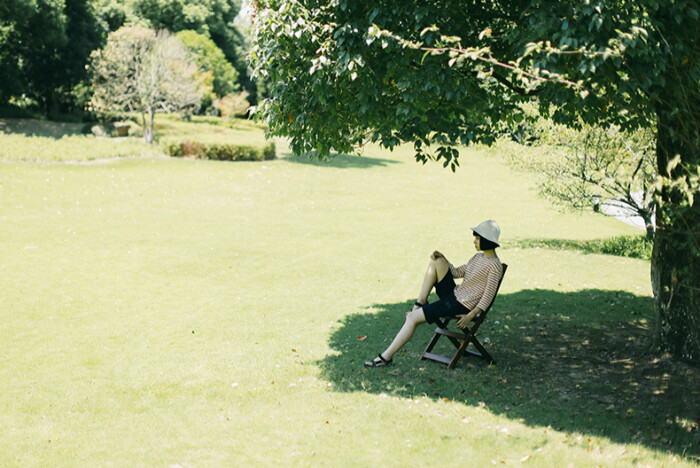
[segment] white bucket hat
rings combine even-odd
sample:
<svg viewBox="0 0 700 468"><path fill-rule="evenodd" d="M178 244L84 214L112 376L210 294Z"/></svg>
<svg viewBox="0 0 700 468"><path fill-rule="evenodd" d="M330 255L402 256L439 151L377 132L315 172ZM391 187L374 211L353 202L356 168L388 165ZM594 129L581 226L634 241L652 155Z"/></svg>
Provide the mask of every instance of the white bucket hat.
<svg viewBox="0 0 700 468"><path fill-rule="evenodd" d="M500 228L496 222L492 220L488 220L481 223L477 226L471 229L482 238L486 239L494 243L499 246L498 240L500 235Z"/></svg>

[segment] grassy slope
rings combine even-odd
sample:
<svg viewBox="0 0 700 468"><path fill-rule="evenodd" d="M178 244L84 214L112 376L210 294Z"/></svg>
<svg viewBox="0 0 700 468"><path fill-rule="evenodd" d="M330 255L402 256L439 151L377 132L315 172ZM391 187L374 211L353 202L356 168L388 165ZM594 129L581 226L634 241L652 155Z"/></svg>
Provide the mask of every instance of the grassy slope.
<svg viewBox="0 0 700 468"><path fill-rule="evenodd" d="M456 263L472 256L470 227L487 218L499 220L505 239L590 239L634 232L628 226L600 216L560 215L537 199L527 178L512 173L497 161L466 152L456 176L436 165L417 166L407 150L391 154L370 149L363 159L340 158L328 166L290 158L263 163L222 163L186 160L143 159L91 166L0 163L0 338L4 353L0 374L0 466L118 465L199 466L245 463L336 466L406 466L465 463L477 466L503 461L507 464L562 465L684 464L679 458L691 439L664 426L662 416L623 392L633 387L623 367L612 366L615 349L647 340L651 311L648 262L567 251L504 248L499 255L511 266L491 318L500 324L487 323L499 365L491 369L467 360L454 371L415 359L431 332L427 327L419 331L394 368L368 373L360 365L386 345L402 322L403 311L414 298L430 252L437 247ZM585 338L610 359L596 365L625 388L609 388L595 377L594 363L574 359ZM601 341L610 328L623 335L611 350ZM685 424L688 415L674 408L675 425Z"/></svg>

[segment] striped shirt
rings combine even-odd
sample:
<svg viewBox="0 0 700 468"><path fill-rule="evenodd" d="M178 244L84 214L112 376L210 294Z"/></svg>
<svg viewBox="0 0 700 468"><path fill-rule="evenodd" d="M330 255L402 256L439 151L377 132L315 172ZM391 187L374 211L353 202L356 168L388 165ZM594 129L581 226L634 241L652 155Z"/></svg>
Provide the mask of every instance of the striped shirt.
<svg viewBox="0 0 700 468"><path fill-rule="evenodd" d="M456 268L449 262L449 268L454 278L464 278L461 284L455 288L455 296L458 301L468 309L472 310L476 307L483 311L492 301L496 293L498 283L502 276L503 272L503 267L498 257L490 258L485 257L483 252L479 252L467 262L469 263Z"/></svg>

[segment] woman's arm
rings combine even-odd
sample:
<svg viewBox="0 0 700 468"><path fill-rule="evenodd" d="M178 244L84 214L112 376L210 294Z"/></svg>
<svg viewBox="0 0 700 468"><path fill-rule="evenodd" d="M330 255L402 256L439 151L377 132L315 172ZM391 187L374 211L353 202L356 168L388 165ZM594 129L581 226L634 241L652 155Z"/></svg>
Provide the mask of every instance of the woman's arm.
<svg viewBox="0 0 700 468"><path fill-rule="evenodd" d="M459 319L456 325L459 328L463 329L480 313L493 301L498 287L498 283L502 275L502 268L498 266L493 266L489 271L484 292L479 302L468 314L458 315Z"/></svg>
<svg viewBox="0 0 700 468"><path fill-rule="evenodd" d="M498 286L498 283L501 278L502 274L502 269L498 265L494 265L489 271L485 288L483 293L476 307L482 310L486 308L493 300L496 294Z"/></svg>

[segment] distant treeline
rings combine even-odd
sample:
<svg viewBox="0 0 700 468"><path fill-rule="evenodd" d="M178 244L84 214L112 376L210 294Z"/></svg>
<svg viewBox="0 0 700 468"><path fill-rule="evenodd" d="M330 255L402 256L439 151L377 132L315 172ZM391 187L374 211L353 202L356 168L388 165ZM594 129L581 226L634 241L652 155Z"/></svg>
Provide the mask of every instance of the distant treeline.
<svg viewBox="0 0 700 468"><path fill-rule="evenodd" d="M175 33L196 58L202 73L208 76L210 93L204 97L199 113L219 113L218 103L238 98L253 104L264 94L264 83L252 81L245 57L248 47L246 18L237 18L241 9L241 1L233 0L1 0L0 5L0 115L8 116L41 113L47 116L82 116L93 93L89 67L91 53L104 47L109 34L125 26L136 26Z"/></svg>

